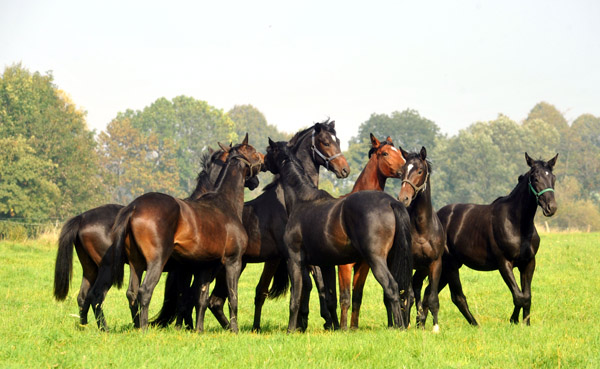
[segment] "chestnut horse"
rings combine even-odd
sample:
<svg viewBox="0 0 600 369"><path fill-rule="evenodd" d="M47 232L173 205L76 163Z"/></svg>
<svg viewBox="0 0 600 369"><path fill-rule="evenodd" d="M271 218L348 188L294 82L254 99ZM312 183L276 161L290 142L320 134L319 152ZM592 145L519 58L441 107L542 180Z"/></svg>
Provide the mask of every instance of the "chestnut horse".
<svg viewBox="0 0 600 369"><path fill-rule="evenodd" d="M459 277L459 268L464 264L473 269L483 271L498 270L512 293L514 309L510 319L511 323L518 323L521 309L523 309L523 322L530 325L531 283L536 264L535 257L539 247L540 239L534 223L534 219L538 205L542 210L543 214L548 217L553 215L557 209L554 193L555 177L552 171L556 163L558 154L548 161L531 159L525 152L526 163L531 168L526 174L519 176L518 183L509 195L497 199L489 205L461 204L451 204L440 209L437 213L445 229L447 237L447 246L444 254L440 290L448 283L450 289L452 300L470 324L479 325L469 310ZM515 266L520 270L521 289L518 285L513 273Z"/></svg>
<svg viewBox="0 0 600 369"><path fill-rule="evenodd" d="M303 271L310 265L320 265L325 284L328 303L332 301L335 307L335 266L361 260L366 260L384 291L384 302L395 327L406 327L406 318L402 314L403 309L399 294L402 290L403 303L408 300L412 270L412 259L410 253L410 221L404 206L386 193L378 191L363 191L352 194L344 198L334 198L326 192L317 189L306 175L302 166L285 142L276 143L270 140L265 159L265 167L275 174L280 174L285 200L286 209L289 215L284 236L287 264L291 282L290 312L288 333L296 330L300 305L307 304L309 295L304 292Z"/></svg>
<svg viewBox="0 0 600 369"><path fill-rule="evenodd" d="M380 142L371 132L370 136L371 144L371 148L368 154L369 159L363 171L361 172L350 193L353 193L364 190L370 190L383 191L387 178L400 178L405 161L401 153L393 144L392 139L388 136L386 140ZM347 329L347 317L350 304L350 294L352 275L352 270L354 267L354 273L352 297L353 298L351 327L355 329L358 325L358 319L364 284L369 271L368 263L364 261L358 261L360 262L348 264L338 266L338 273L340 293L340 325L342 329Z"/></svg>
<svg viewBox="0 0 600 369"><path fill-rule="evenodd" d="M424 328L428 310L431 310L433 318L433 332L439 332L438 317L439 305L438 288L442 267L442 257L444 250L446 236L442 225L432 205L430 180L431 164L427 159L426 147L422 147L419 153L407 152L401 149L402 153L406 161L399 198L407 207L411 222L412 253L415 272L412 279L412 287L415 298L417 314L416 325ZM421 289L426 276L429 281L428 293L421 299Z"/></svg>
<svg viewBox="0 0 600 369"><path fill-rule="evenodd" d="M247 134L242 143L231 148L226 164L217 181L216 192L206 194L195 201L184 201L161 193L150 193L140 196L120 211L113 227L116 261L125 251L130 267L130 279L127 294L133 319L136 326L146 330L148 323L148 307L155 287L170 256L194 272L194 289L198 294L196 331L203 331L205 310L208 305L209 285L221 266L225 266L231 320L230 329L237 333L237 286L242 264L241 259L247 245L248 238L241 219L242 215L245 180L256 175L263 162L263 157L248 142ZM113 274L116 281L123 278L122 263ZM140 286L143 270L147 272Z"/></svg>
<svg viewBox="0 0 600 369"><path fill-rule="evenodd" d="M286 265L280 261L286 253L283 237L288 216L285 206L281 179L277 176L270 185L265 187L264 192L255 199L245 203L243 213L243 223L249 238L248 246L243 257L244 264L264 262L264 268L256 289L255 300L255 309L253 331L260 331L261 311L266 297L275 298L284 294L289 284ZM313 126L299 132L289 141L290 149L301 162L312 184L317 188L319 179L319 168L322 166L331 171L339 178L346 178L350 172L348 164L341 152L339 140L336 135L335 121L327 121ZM210 300L210 309L223 327L227 327L228 321L222 309L228 292L223 278L217 278ZM337 328L338 324L335 314L330 315L325 302L325 292L318 267L311 270L318 289L321 303L321 314L325 321L326 328ZM303 328L305 327L308 311L303 309L300 321ZM273 278L273 285L269 292L269 285ZM310 286L310 279L306 284Z"/></svg>
<svg viewBox="0 0 600 369"><path fill-rule="evenodd" d="M69 219L62 227L59 238L59 244L55 266L54 295L57 300L64 300L67 296L72 275L73 246L75 247L82 269L82 280L77 300L79 306L80 324L87 325L87 317L90 305L85 303L89 290L96 281L100 264L109 264L113 261L111 255L106 255L112 243L110 231L117 214L124 206L116 204L107 204L90 210ZM213 185L223 166L227 153L221 150L214 152L210 149L201 160L203 169L198 176L196 188L188 199L195 199L213 189ZM99 327L106 329L106 323L103 317L102 306L98 305L93 308ZM256 187L259 183L248 183L250 187Z"/></svg>

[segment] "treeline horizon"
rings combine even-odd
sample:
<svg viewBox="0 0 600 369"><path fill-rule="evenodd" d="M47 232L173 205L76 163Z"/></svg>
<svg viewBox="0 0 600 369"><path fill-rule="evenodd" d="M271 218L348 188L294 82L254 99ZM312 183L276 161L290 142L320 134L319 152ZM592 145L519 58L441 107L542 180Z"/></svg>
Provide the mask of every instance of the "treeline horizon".
<svg viewBox="0 0 600 369"><path fill-rule="evenodd" d="M95 135L87 126L84 113L54 82L51 73L31 72L19 63L5 68L0 80L0 220L17 220L24 223L61 222L84 211L108 203L126 204L143 193L157 191L184 198L195 189L196 178L202 167L202 159L209 148L218 148L217 142L235 143L248 131L251 144L263 152L269 136L275 140L288 140L294 132L283 132L268 122L259 109L249 104L235 106L226 113L204 101L181 95L169 100L162 96L141 110L118 112L104 130ZM435 209L450 203L489 203L498 197L507 195L515 187L519 175L526 173L525 152L534 158L548 160L558 152L556 194L559 207L557 214L551 219L538 215L536 221L555 229L600 230L600 118L586 113L569 123L554 105L541 101L532 108L527 117L517 122L501 114L495 120L477 122L451 136L442 133L437 124L411 109L390 113L374 113L360 126L356 136L346 139L349 147L344 152L352 171L349 178L340 181L323 169L319 187L337 196L348 193L368 160L369 134L373 133L378 139L392 138L395 144L409 151L426 147L433 169L431 176L432 195ZM388 178L385 190L396 198L400 188L400 180ZM7 238L7 225L0 222L0 238ZM261 186L271 182L271 174L261 174ZM258 189L247 193L247 200L261 194Z"/></svg>

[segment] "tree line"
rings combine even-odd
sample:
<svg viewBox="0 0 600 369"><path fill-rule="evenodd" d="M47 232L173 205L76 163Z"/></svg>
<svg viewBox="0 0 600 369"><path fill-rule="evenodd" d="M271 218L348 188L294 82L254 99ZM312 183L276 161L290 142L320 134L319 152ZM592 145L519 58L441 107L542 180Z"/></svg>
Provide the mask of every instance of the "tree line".
<svg viewBox="0 0 600 369"><path fill-rule="evenodd" d="M96 134L87 127L84 112L55 84L51 73L30 72L19 63L5 68L0 80L0 219L21 220L35 223L53 220L59 221L105 203L127 203L145 192L158 191L184 198L193 191L203 154L218 141L225 144L236 142L248 131L251 143L261 150L268 136L275 140L289 139L291 134L280 131L253 105L238 105L227 112L191 97L160 98L141 110L119 112L103 131ZM345 155L352 169L351 177L341 180L323 172L320 187L336 195L348 193L367 160L370 132L380 139L391 135L395 145L411 151L426 147L433 166L431 179L433 200L436 208L455 202L489 203L498 197L508 194L516 184L518 176L527 170L523 152L546 160L558 153L556 194L560 209L553 218L543 219L551 228L566 229L600 230L600 118L589 114L581 115L570 124L555 106L540 101L520 123L500 114L494 121L476 122L453 136L444 135L437 124L411 109L384 114L373 114L361 124L357 135L349 139ZM388 180L386 190L396 196L400 188L399 180ZM268 183L271 175L261 174L261 183Z"/></svg>

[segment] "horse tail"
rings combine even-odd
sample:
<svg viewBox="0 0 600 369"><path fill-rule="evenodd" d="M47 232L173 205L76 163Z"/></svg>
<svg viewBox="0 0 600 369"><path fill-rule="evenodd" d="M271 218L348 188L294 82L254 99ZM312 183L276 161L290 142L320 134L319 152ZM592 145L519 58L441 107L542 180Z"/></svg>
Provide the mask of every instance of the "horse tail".
<svg viewBox="0 0 600 369"><path fill-rule="evenodd" d="M176 319L177 309L177 304L178 294L177 281L178 271L168 272L167 275L164 292L164 298L162 307L158 314L148 323L153 326L166 327Z"/></svg>
<svg viewBox="0 0 600 369"><path fill-rule="evenodd" d="M278 265L274 275L273 281L270 289L268 293L268 299L276 299L285 295L289 287L290 283L286 262L283 260L281 260Z"/></svg>
<svg viewBox="0 0 600 369"><path fill-rule="evenodd" d="M57 300L64 300L68 293L72 276L73 252L73 247L77 237L81 220L81 214L68 220L63 226L59 235L57 256L55 265L54 288L54 295Z"/></svg>
<svg viewBox="0 0 600 369"><path fill-rule="evenodd" d="M391 205L394 212L396 223L393 245L388 256L388 266L392 274L398 285L404 313L404 321L407 325L409 316L408 307L412 276L413 264L412 251L411 253L412 243L410 229L410 219L405 207L399 202L395 201Z"/></svg>
<svg viewBox="0 0 600 369"><path fill-rule="evenodd" d="M135 205L130 204L119 211L112 228L113 242L112 246L113 250L112 277L112 285L121 288L123 283L125 258L124 251L124 244L129 228L130 221L135 209Z"/></svg>

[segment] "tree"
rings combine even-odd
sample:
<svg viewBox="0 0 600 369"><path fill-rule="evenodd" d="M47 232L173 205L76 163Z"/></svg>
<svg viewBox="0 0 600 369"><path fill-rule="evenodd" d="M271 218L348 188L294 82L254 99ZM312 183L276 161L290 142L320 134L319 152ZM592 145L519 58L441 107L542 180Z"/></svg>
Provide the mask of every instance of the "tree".
<svg viewBox="0 0 600 369"><path fill-rule="evenodd" d="M103 198L102 183L99 176L93 133L87 129L85 121L85 112L79 110L66 94L54 86L52 74L42 75L38 72L32 73L17 64L5 69L0 82L0 137L5 138L24 137L39 159L52 164L49 170L44 172L47 181L55 184L59 189L59 198L53 203L53 207L45 213L46 217L58 217L63 218L96 205Z"/></svg>
<svg viewBox="0 0 600 369"><path fill-rule="evenodd" d="M167 152L172 144L176 153L176 171L179 175L179 183L168 192L179 196L186 196L192 192L196 184L196 178L201 166L200 160L202 152L209 147L216 147L218 141L227 142L234 142L238 139L234 129L234 122L221 110L212 107L208 103L184 96L179 96L170 101L165 98L160 98L141 111L128 110L117 115L117 120L129 119L132 127L138 129L141 134L147 137L154 134L157 141L156 154L160 157L169 157Z"/></svg>
<svg viewBox="0 0 600 369"><path fill-rule="evenodd" d="M264 151L264 149L267 145L267 137L270 137L272 140L277 141L289 140L291 135L279 131L276 126L269 124L268 123L264 115L258 109L251 105L235 105L227 114L235 124L235 131L238 137L243 137L247 132L249 135L249 143L260 151Z"/></svg>
<svg viewBox="0 0 600 369"><path fill-rule="evenodd" d="M175 147L171 139L164 139L160 149L158 136L155 132L148 135L142 134L139 129L134 128L128 118L116 118L107 127L106 132L101 132L98 138L99 146L100 161L105 173L106 181L112 190L110 193L111 201L122 204L129 203L136 197L144 193L153 191L171 194L175 196L184 197L184 193L176 193L179 182L179 177L176 166Z"/></svg>
<svg viewBox="0 0 600 369"><path fill-rule="evenodd" d="M34 150L23 136L19 136L0 138L0 187L0 217L5 218L12 217L34 219L47 219L47 214L52 212L60 198L60 191L57 185L48 178L53 169L53 165L50 160L39 158Z"/></svg>

